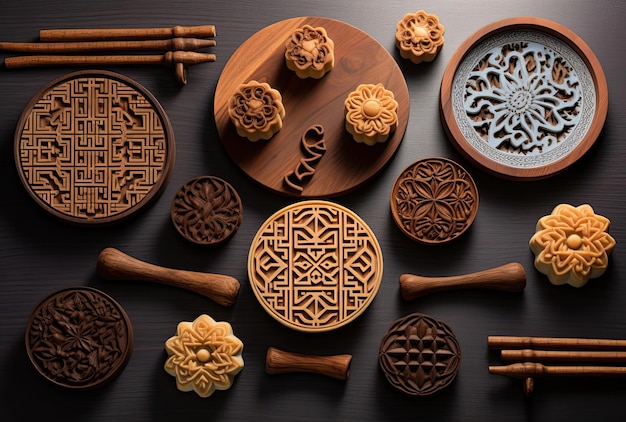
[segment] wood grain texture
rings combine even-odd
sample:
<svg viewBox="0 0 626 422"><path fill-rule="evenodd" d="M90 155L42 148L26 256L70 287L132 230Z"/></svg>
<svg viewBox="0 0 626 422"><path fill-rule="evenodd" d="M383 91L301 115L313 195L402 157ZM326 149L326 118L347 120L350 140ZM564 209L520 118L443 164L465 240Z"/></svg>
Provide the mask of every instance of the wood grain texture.
<svg viewBox="0 0 626 422"><path fill-rule="evenodd" d="M276 192L302 198L337 196L355 190L376 175L394 155L402 140L408 122L409 108L409 94L402 72L388 52L373 38L356 27L334 19L315 17L300 17L279 22L262 29L246 40L228 60L217 84L214 101L215 120L222 144L233 161L245 172L262 185ZM344 99L361 84L373 84L382 83L386 89L392 91L398 104L398 127L386 142L371 146L357 143L345 129L344 118ZM286 111L282 129L269 140L253 143L237 135L228 113L228 102L239 86L252 80L266 82L281 93ZM285 44L292 32L306 24L324 28L335 44L335 67L321 79L301 79L285 65ZM323 126L326 152L317 165L315 174L301 191L290 189L283 180L298 164L303 156L299 141L308 127L313 125Z"/></svg>
<svg viewBox="0 0 626 422"><path fill-rule="evenodd" d="M216 63L189 67L189 85L179 87L170 69L152 66L106 66L141 83L161 102L174 128L177 143L176 160L167 189L146 212L106 228L71 227L40 209L20 184L13 157L13 137L20 114L32 96L47 83L76 68L0 69L0 181L0 330L0 420L49 420L52 415L66 415L74 421L176 421L186 419L229 421L434 421L559 421L626 420L624 379L556 377L538 381L533 401L523 400L520 381L489 374L487 366L500 363L497 351L487 349L486 338L495 335L620 339L626 331L626 249L622 244L626 236L626 166L626 80L623 76L626 59L619 51L619 40L626 39L626 4L613 0L586 2L517 0L492 2L443 0L423 5L446 26L445 45L433 62L416 65L400 57L394 46L395 24L407 13L415 13L416 3L408 1L347 3L334 0L279 0L226 2L142 0L100 0L96 2L25 0L0 3L0 40L32 43L41 28L146 27L211 24L216 25ZM267 26L298 16L323 16L349 23L376 39L398 63L410 92L410 113L404 138L392 160L369 183L335 200L356 212L377 235L384 257L385 270L377 298L361 317L340 329L324 333L303 333L281 326L260 307L247 280L247 259L251 241L266 218L295 200L260 186L233 162L219 139L213 111L215 89L224 66L242 43ZM462 156L449 141L439 121L439 92L445 68L456 49L479 28L510 16L538 16L557 21L581 35L603 66L611 96L606 123L596 143L582 158L559 174L537 182L517 183L490 175ZM135 333L134 352L124 371L109 386L77 395L55 388L41 379L28 360L23 341L28 314L47 294L75 284L92 286L114 297L129 313ZM456 241L435 247L415 243L394 226L389 207L389 192L398 173L418 159L436 156L454 159L470 172L480 192L480 208L471 229ZM611 219L610 233L618 241L605 274L579 289L555 286L533 268L533 255L528 246L537 221L560 203L591 204L595 211ZM375 359L383 335L393 321L418 310L450 324L464 350L459 372L452 386L428 397L413 399L390 388ZM229 390L216 392L208 400L180 392L163 368L167 356L163 346L180 321L192 321L205 312L217 321L228 321L244 344L244 367ZM229 242L212 249L190 243L179 235L170 220L170 203L183 182L200 175L215 175L231 183L240 195L246 211L240 228ZM230 275L242 282L236 304L226 308L195 292L147 282L110 282L96 276L97 255L109 245L159 266ZM526 268L527 286L521 294L474 290L440 292L409 303L402 300L397 280L403 272L438 277L476 272L508 262L518 262ZM269 346L316 355L352 354L350 377L346 382L312 374L266 375L265 356Z"/></svg>

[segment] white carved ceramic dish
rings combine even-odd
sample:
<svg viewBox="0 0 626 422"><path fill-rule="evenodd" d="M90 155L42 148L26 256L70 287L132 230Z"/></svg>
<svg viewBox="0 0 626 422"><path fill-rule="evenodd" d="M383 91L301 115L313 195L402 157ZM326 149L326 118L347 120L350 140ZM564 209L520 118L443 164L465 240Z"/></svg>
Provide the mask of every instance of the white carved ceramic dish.
<svg viewBox="0 0 626 422"><path fill-rule="evenodd" d="M580 37L560 24L540 18L520 17L495 22L476 32L458 48L445 71L441 87L441 115L444 128L451 141L469 160L482 169L505 178L520 180L530 180L548 177L560 172L583 156L597 140L606 119L608 104L608 91L605 77L598 59Z"/></svg>

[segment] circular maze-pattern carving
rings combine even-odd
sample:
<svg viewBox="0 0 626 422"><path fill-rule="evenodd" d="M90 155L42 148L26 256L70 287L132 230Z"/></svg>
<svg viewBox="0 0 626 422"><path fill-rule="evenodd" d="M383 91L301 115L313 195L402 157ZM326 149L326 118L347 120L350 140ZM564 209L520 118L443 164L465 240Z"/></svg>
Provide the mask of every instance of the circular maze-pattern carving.
<svg viewBox="0 0 626 422"><path fill-rule="evenodd" d="M251 245L248 263L249 280L256 297L267 312L278 321L291 328L302 331L326 331L340 327L354 320L366 309L373 300L379 288L383 271L382 252L373 232L359 216L342 206L326 201L303 201L283 208L263 223Z"/></svg>
<svg viewBox="0 0 626 422"><path fill-rule="evenodd" d="M171 205L171 218L177 230L182 236L195 243L205 245L212 245L221 243L233 236L240 226L242 219L243 207L239 196L235 189L227 182L217 177L211 176L202 176L187 181L178 191Z"/></svg>
<svg viewBox="0 0 626 422"><path fill-rule="evenodd" d="M391 194L391 207L394 220L399 228L411 238L419 242L429 244L446 242L455 239L468 229L476 216L479 201L477 189L471 176L459 164L444 158L430 158L416 162L405 169L395 181Z"/></svg>
<svg viewBox="0 0 626 422"><path fill-rule="evenodd" d="M168 180L175 153L173 131L162 108L146 90L129 79L111 72L77 72L60 78L46 87L33 98L22 114L15 137L15 159L21 179L32 197L49 212L65 220L76 223L106 223L122 218L154 200Z"/></svg>
<svg viewBox="0 0 626 422"><path fill-rule="evenodd" d="M388 381L393 387L406 394L416 396L422 396L434 393L449 385L455 379L461 360L461 353L460 346L454 334L448 325L429 316L418 313L413 313L394 322L381 341L379 356L379 364Z"/></svg>
<svg viewBox="0 0 626 422"><path fill-rule="evenodd" d="M37 370L46 378L55 384L74 389L83 389L96 387L110 381L122 371L131 355L133 344L133 330L129 319L122 307L109 296L93 288L82 287L62 290L49 296L40 303L31 314L25 333L26 348L31 361Z"/></svg>

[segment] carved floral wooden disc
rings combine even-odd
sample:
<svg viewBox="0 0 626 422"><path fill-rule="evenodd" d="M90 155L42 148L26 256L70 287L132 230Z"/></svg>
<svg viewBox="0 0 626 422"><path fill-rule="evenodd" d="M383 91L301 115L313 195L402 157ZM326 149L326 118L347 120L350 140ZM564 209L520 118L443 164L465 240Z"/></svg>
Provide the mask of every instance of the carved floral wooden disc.
<svg viewBox="0 0 626 422"><path fill-rule="evenodd" d="M608 92L606 80L600 64L591 49L571 30L554 22L538 18L520 17L498 21L479 30L462 44L452 58L444 74L441 87L441 111L444 128L452 142L469 160L488 172L506 178L520 180L532 180L551 176L563 170L583 156L597 140L606 119L608 104Z"/></svg>
<svg viewBox="0 0 626 422"><path fill-rule="evenodd" d="M15 135L15 159L19 175L26 189L39 205L55 216L72 223L95 224L112 222L128 216L154 201L168 182L175 156L175 147L173 131L165 112L152 95L137 83L121 75L103 71L82 71L63 76L42 89L29 103L22 114Z"/></svg>
<svg viewBox="0 0 626 422"><path fill-rule="evenodd" d="M292 204L277 212L265 221L258 231L251 245L248 261L248 272L251 286L259 302L270 315L282 324L299 331L318 332L336 329L354 320L371 304L379 288L383 272L382 252L374 234L362 219L349 209L327 201L311 200Z"/></svg>
<svg viewBox="0 0 626 422"><path fill-rule="evenodd" d="M263 186L275 192L297 198L328 198L353 191L372 179L394 156L403 138L407 126L410 106L408 87L401 70L387 49L365 32L344 22L327 18L306 16L280 21L262 29L245 41L233 54L225 65L215 89L214 104L214 116L220 140L231 159L249 176ZM345 128L344 99L361 84L379 84L393 93L398 104L397 115L397 127L386 142L372 146L356 143ZM240 85L252 80L267 83L281 93L285 111L282 128L269 139L252 142L238 135L235 125L230 121L228 110L229 101ZM298 77L285 63L286 42L295 30L305 25L324 28L327 34L334 42L334 67L320 79ZM294 189L283 181L305 157L299 141L312 126L323 126L326 151L317 164L314 174L301 189Z"/></svg>
<svg viewBox="0 0 626 422"><path fill-rule="evenodd" d="M195 243L203 245L214 245L219 244L231 238L239 228L243 215L243 207L237 191L227 182L220 178L213 176L200 176L187 181L178 191L171 205L171 219L178 232L187 239Z"/></svg>
<svg viewBox="0 0 626 422"><path fill-rule="evenodd" d="M437 244L447 242L457 238L467 230L473 222L477 213L479 201L478 192L475 184L469 173L462 167L454 161L444 158L427 158L414 163L403 170L396 180L392 189L390 202L393 219L397 226L410 238L424 244Z"/></svg>
<svg viewBox="0 0 626 422"><path fill-rule="evenodd" d="M25 331L25 338L27 353L34 367L47 379L55 384L72 389L87 389L101 386L112 380L121 373L131 356L134 337L131 323L125 311L113 298L98 290L88 287L76 287L62 290L52 294L43 300L32 312Z"/></svg>
<svg viewBox="0 0 626 422"><path fill-rule="evenodd" d="M418 313L413 313L395 321L381 340L379 355L379 365L388 381L396 389L408 395L415 396L424 396L432 394L450 385L457 375L461 360L461 351L459 343L450 327L443 322L424 314Z"/></svg>

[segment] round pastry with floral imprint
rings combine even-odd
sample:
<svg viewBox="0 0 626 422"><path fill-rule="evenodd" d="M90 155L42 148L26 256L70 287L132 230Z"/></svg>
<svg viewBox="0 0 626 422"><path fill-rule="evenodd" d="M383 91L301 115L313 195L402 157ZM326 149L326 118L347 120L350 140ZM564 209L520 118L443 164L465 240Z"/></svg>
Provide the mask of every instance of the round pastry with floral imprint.
<svg viewBox="0 0 626 422"><path fill-rule="evenodd" d="M382 250L374 234L362 219L349 209L328 201L308 200L290 205L275 213L262 224L251 244L248 260L248 273L251 286L257 299L266 311L280 323L298 331L313 332L329 331L343 326L356 319L373 301L379 289L383 272Z"/></svg>
<svg viewBox="0 0 626 422"><path fill-rule="evenodd" d="M413 396L424 396L432 394L450 385L456 377L461 361L461 351L459 343L450 327L443 322L424 314L418 313L413 313L395 321L381 340L379 352L379 365L389 383L395 388L403 393Z"/></svg>
<svg viewBox="0 0 626 422"><path fill-rule="evenodd" d="M244 368L244 362L242 357L243 345L242 341L233 334L232 326L227 322L217 322L208 315L202 314L192 322L184 321L179 323L177 327L177 334L166 341L165 346L168 357L164 366L167 373L175 377L178 390L186 392L195 391L200 397L207 398L217 390L225 390L231 388L235 377Z"/></svg>
<svg viewBox="0 0 626 422"><path fill-rule="evenodd" d="M192 242L202 245L217 245L230 239L237 232L243 217L243 206L237 191L227 182L220 178L213 176L200 176L187 181L178 191L172 203L170 213L172 222L179 233L184 237Z"/></svg>
<svg viewBox="0 0 626 422"><path fill-rule="evenodd" d="M244 137L253 142L263 139L268 140L282 128L285 115L285 109L282 100L282 96L279 91L273 88L266 82L259 82L252 80L239 86L237 90L230 99L228 106L228 110L230 119L235 126L239 136Z"/></svg>
<svg viewBox="0 0 626 422"><path fill-rule="evenodd" d="M40 302L30 315L25 332L26 349L31 362L41 375L54 384L71 389L89 389L101 386L111 381L121 373L131 356L134 337L131 323L125 311L113 298L98 290L87 287L76 287L62 290L52 294Z"/></svg>
<svg viewBox="0 0 626 422"><path fill-rule="evenodd" d="M394 97L394 94L379 83L380 84L362 84L349 94L344 103L345 125L346 129L353 137L355 141L371 146L377 143L384 143L397 128L398 120L397 109L398 111L398 104Z"/></svg>
<svg viewBox="0 0 626 422"><path fill-rule="evenodd" d="M396 38L396 47L400 50L401 58L409 59L416 64L433 61L443 46L444 42L444 26L440 23L437 15L429 14L422 10L412 14L406 14L401 21L397 23L395 38Z"/></svg>
<svg viewBox="0 0 626 422"><path fill-rule="evenodd" d="M295 71L297 76L304 79L310 77L316 79L320 79L334 67L334 42L328 36L325 28L321 27L313 27L309 24L294 30L285 44L286 49L285 54L286 65L291 70Z"/></svg>
<svg viewBox="0 0 626 422"><path fill-rule="evenodd" d="M410 238L424 244L441 244L457 238L467 230L473 222L477 213L479 201L477 188L469 173L462 167L454 161L444 158L427 158L414 163L403 170L396 180L391 192L390 202L393 219L398 227Z"/></svg>

